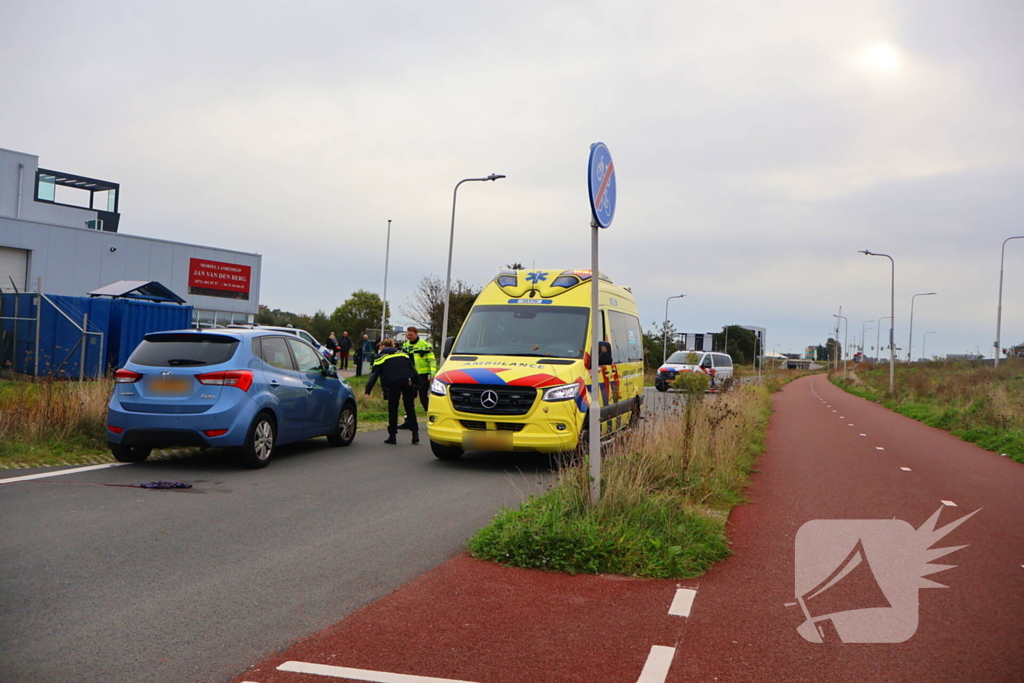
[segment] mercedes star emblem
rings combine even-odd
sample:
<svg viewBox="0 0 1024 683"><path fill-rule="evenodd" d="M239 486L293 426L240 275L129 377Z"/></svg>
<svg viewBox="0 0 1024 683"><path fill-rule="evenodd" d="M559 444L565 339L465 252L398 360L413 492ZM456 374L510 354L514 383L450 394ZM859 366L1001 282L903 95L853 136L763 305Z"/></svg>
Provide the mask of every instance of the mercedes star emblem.
<svg viewBox="0 0 1024 683"><path fill-rule="evenodd" d="M498 403L498 394L493 390L487 390L481 395L480 402L483 407L487 409L492 409L496 407Z"/></svg>

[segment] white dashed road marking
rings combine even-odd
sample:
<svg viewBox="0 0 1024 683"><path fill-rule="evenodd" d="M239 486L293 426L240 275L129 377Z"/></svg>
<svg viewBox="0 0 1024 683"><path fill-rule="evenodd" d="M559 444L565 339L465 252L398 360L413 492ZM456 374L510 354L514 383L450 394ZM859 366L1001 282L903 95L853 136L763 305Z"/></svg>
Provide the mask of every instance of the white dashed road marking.
<svg viewBox="0 0 1024 683"><path fill-rule="evenodd" d="M941 503L946 506L957 507L956 503L952 502L953 501L942 500Z"/></svg>
<svg viewBox="0 0 1024 683"><path fill-rule="evenodd" d="M669 615L678 616L689 617L690 613L696 593L696 590L684 588L678 588L668 612Z"/></svg>
<svg viewBox="0 0 1024 683"><path fill-rule="evenodd" d="M656 645L652 647L643 669L636 683L663 683L665 682L676 648Z"/></svg>
<svg viewBox="0 0 1024 683"><path fill-rule="evenodd" d="M877 446L876 445L876 450L884 451L885 449L883 447Z"/></svg>
<svg viewBox="0 0 1024 683"><path fill-rule="evenodd" d="M460 681L453 679L448 679L382 672L326 665L294 661L288 661L276 668L281 671L313 674L337 678L345 678L358 681L366 681L376 683L474 683L467 681Z"/></svg>
<svg viewBox="0 0 1024 683"><path fill-rule="evenodd" d="M910 472L911 470L911 468L907 467L901 467L900 469L904 471Z"/></svg>
<svg viewBox="0 0 1024 683"><path fill-rule="evenodd" d="M855 426L853 423L848 423L848 426L852 427Z"/></svg>
<svg viewBox="0 0 1024 683"><path fill-rule="evenodd" d="M860 433L861 438L862 437L866 437L867 435L864 433Z"/></svg>
<svg viewBox="0 0 1024 683"><path fill-rule="evenodd" d="M5 484L51 477L101 469L120 466L124 465L129 463L109 463L49 472L40 473L4 479L0 479L0 485Z"/></svg>

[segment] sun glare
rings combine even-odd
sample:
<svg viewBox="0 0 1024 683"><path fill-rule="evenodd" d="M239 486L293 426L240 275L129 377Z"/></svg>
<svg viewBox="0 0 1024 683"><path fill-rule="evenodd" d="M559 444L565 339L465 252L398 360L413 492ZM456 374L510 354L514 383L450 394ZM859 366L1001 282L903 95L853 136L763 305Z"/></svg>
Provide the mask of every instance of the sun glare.
<svg viewBox="0 0 1024 683"><path fill-rule="evenodd" d="M892 45L888 43L876 43L863 49L860 55L860 63L862 67L876 72L887 73L896 72L901 67L903 60L899 51Z"/></svg>

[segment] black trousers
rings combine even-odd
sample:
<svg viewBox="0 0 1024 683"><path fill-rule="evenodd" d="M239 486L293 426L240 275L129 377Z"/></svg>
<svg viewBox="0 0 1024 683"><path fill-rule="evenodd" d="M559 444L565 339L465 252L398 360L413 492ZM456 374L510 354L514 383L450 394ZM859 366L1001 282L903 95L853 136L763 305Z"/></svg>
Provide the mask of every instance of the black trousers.
<svg viewBox="0 0 1024 683"><path fill-rule="evenodd" d="M415 403L417 388L408 384L405 380L387 385L388 415L389 422L388 427L389 435L393 436L397 435L398 427L398 410L400 401L404 404L405 418L410 425L413 434L418 434L418 424L415 411Z"/></svg>
<svg viewBox="0 0 1024 683"><path fill-rule="evenodd" d="M357 351L354 355L355 368L356 372L356 376L362 376L362 353Z"/></svg>
<svg viewBox="0 0 1024 683"><path fill-rule="evenodd" d="M339 352L340 364L340 369L348 369L349 359L349 352Z"/></svg>
<svg viewBox="0 0 1024 683"><path fill-rule="evenodd" d="M418 389L419 396L424 412L428 411L428 406L430 383L427 379L430 375L426 374L421 374Z"/></svg>

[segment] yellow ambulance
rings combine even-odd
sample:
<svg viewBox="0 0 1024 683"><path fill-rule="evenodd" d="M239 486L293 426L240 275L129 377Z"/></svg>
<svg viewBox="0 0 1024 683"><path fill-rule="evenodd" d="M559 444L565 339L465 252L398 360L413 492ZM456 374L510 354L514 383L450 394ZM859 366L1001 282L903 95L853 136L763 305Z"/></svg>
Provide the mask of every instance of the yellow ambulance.
<svg viewBox="0 0 1024 683"><path fill-rule="evenodd" d="M443 364L431 384L426 428L434 455L441 460L457 459L466 451L530 451L552 453L575 450L587 425L587 414L593 394L590 385L590 332L591 274L590 270L529 270L501 270L480 294L457 338L444 340ZM639 419L643 398L643 343L637 305L630 289L613 283L603 275L599 278L599 303L603 335L600 357L599 392L602 436L607 436Z"/></svg>

